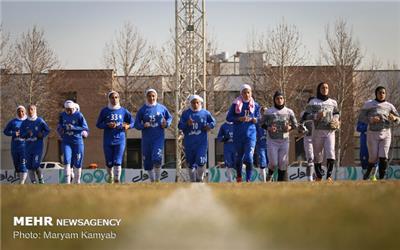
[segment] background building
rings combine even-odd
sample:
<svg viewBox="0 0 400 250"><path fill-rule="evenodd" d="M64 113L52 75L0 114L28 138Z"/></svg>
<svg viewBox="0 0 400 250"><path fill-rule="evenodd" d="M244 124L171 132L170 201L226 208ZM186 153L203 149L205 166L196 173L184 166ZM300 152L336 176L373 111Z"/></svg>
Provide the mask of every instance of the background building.
<svg viewBox="0 0 400 250"><path fill-rule="evenodd" d="M132 101L132 107L130 111L135 115L137 111L144 102L144 92L149 86L158 90L159 102L167 106L173 114L174 94L172 87L174 79L172 76L137 76L130 78L116 76L111 69L103 70L54 70L42 76L56 101L50 101L45 105L38 107L38 114L45 118L52 130L45 144L44 157L43 161L62 161L62 153L60 149L60 142L55 132L59 112L63 111L63 104L65 100L70 99L75 101L81 106L81 111L86 118L90 129L89 137L85 141L85 167L94 162L104 168L104 161L102 141L102 130L96 128L95 124L100 110L107 105L107 93L123 81L132 81L134 88L130 90L129 95ZM239 95L240 86L244 83L248 83L253 87L254 97L259 104L266 107L271 107L273 93L278 89L279 81L275 76L279 73L279 68L264 64L262 54L247 53L241 53L232 62L228 62L224 56L216 57L210 57L207 67L207 107L218 121L218 126L209 133L209 166L213 166L223 161L223 145L215 140L219 129L225 119L227 110L235 97ZM332 85L331 96L337 91L331 77L335 70L333 66L303 66L299 67L287 67L286 71L291 72L291 80L287 82L286 103L289 108L293 109L298 119L301 112L310 96L315 96L316 87L319 82L328 80ZM343 159L342 165L351 165L358 164L358 134L354 132L356 112L354 107L352 111L342 110L342 126L341 130ZM354 72L348 82L355 81L373 73L376 84L386 84L390 94L389 99L399 109L399 95L396 91L400 91L400 70L391 70L389 71L360 71ZM15 116L15 107L20 104L26 105L29 103L8 103L7 93L23 75L8 75L2 72L1 126L2 130L10 119ZM140 147L141 139L141 132L131 128L128 133L126 156L124 166L128 168L142 168L142 160ZM175 144L173 128L169 128L166 134L165 153L165 161L171 168L175 168ZM304 152L300 136L295 131L291 133L290 162L304 160ZM12 164L10 152L10 138L1 134L1 168L12 168ZM400 162L400 132L397 127L393 136L391 155L393 161ZM346 106L353 107L356 96L349 92L350 97L344 101ZM372 92L370 98L374 97Z"/></svg>

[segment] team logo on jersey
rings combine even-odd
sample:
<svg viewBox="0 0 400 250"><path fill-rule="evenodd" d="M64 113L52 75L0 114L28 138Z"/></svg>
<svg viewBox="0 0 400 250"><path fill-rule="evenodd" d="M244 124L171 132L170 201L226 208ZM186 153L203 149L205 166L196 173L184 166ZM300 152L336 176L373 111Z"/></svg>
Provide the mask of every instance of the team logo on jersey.
<svg viewBox="0 0 400 250"><path fill-rule="evenodd" d="M159 158L162 158L162 149L158 149L158 150L157 154Z"/></svg>

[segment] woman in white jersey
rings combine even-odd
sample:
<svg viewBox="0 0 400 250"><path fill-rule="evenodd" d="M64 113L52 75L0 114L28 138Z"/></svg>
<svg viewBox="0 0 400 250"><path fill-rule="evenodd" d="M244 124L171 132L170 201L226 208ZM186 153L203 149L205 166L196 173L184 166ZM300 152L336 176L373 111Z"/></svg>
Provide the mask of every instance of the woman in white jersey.
<svg viewBox="0 0 400 250"><path fill-rule="evenodd" d="M332 173L335 162L335 131L339 128L340 124L339 118L340 116L336 100L329 98L329 86L327 82L321 82L317 88L317 96L307 103L306 109L302 118L304 121L308 120L312 120L314 126L312 134L314 157L314 165L316 176L316 181L322 181L322 164L324 157L327 159L327 168L326 179L331 182L332 180Z"/></svg>
<svg viewBox="0 0 400 250"><path fill-rule="evenodd" d="M362 108L359 117L359 121L368 124L367 138L368 152L369 157L368 160L368 167L366 172L364 175L364 179L368 179L372 169L374 169L379 157L379 179L384 179L388 163L388 157L391 141L391 130L390 126L394 124L400 124L399 114L393 104L386 101L386 90L383 86L376 87L375 93L376 99L366 101Z"/></svg>
<svg viewBox="0 0 400 250"><path fill-rule="evenodd" d="M277 167L278 171L278 181L285 181L287 174L286 174L288 163L289 141L289 132L293 129L297 127L297 122L293 111L285 106L285 100L282 93L278 91L274 95L274 107L269 108L263 116L261 122L263 128L267 130L267 148L268 158L270 162L266 181L270 181L274 171Z"/></svg>

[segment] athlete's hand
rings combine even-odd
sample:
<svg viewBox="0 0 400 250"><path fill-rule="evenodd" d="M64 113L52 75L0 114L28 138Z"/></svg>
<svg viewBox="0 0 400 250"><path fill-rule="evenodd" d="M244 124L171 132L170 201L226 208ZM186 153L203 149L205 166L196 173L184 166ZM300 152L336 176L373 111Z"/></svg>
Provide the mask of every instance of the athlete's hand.
<svg viewBox="0 0 400 250"><path fill-rule="evenodd" d="M187 122L187 125L190 126L192 126L194 122L190 116Z"/></svg>
<svg viewBox="0 0 400 250"><path fill-rule="evenodd" d="M107 123L107 125L108 127L113 129L116 128L116 123L114 122L111 122Z"/></svg>
<svg viewBox="0 0 400 250"><path fill-rule="evenodd" d="M378 116L374 116L370 118L370 123L375 124L375 123L379 123L381 120L382 119Z"/></svg>
<svg viewBox="0 0 400 250"><path fill-rule="evenodd" d="M128 130L130 128L130 124L126 123L123 123L122 126L125 130Z"/></svg>
<svg viewBox="0 0 400 250"><path fill-rule="evenodd" d="M330 122L330 127L333 129L339 129L340 127L340 121L335 119Z"/></svg>
<svg viewBox="0 0 400 250"><path fill-rule="evenodd" d="M144 128L147 128L151 126L150 122L146 122L143 124Z"/></svg>
<svg viewBox="0 0 400 250"><path fill-rule="evenodd" d="M273 133L277 132L277 128L274 123L272 126L268 127L268 131Z"/></svg>
<svg viewBox="0 0 400 250"><path fill-rule="evenodd" d="M251 118L251 123L252 121L255 125L257 123L257 119L255 118Z"/></svg>
<svg viewBox="0 0 400 250"><path fill-rule="evenodd" d="M238 120L241 122L249 122L254 118L251 118L247 116L241 116L243 117L239 117Z"/></svg>
<svg viewBox="0 0 400 250"><path fill-rule="evenodd" d="M19 137L20 135L20 131L18 129L15 133L16 137Z"/></svg>
<svg viewBox="0 0 400 250"><path fill-rule="evenodd" d="M394 122L398 119L400 118L394 115L395 114L390 113L388 117L389 121L390 121Z"/></svg>
<svg viewBox="0 0 400 250"><path fill-rule="evenodd" d="M162 118L161 127L162 128L166 128L167 127L167 123L165 118Z"/></svg>
<svg viewBox="0 0 400 250"><path fill-rule="evenodd" d="M33 135L33 133L30 129L28 132L29 137L32 137Z"/></svg>
<svg viewBox="0 0 400 250"><path fill-rule="evenodd" d="M211 128L207 125L202 129L205 130L207 132L211 130Z"/></svg>
<svg viewBox="0 0 400 250"><path fill-rule="evenodd" d="M292 130L292 126L288 124L286 126L285 124L284 131L284 132L288 132Z"/></svg>
<svg viewBox="0 0 400 250"><path fill-rule="evenodd" d="M43 138L43 135L40 131L39 133L38 131L37 138Z"/></svg>
<svg viewBox="0 0 400 250"><path fill-rule="evenodd" d="M316 120L321 120L324 116L325 118L325 112L321 111L317 113L316 116Z"/></svg>

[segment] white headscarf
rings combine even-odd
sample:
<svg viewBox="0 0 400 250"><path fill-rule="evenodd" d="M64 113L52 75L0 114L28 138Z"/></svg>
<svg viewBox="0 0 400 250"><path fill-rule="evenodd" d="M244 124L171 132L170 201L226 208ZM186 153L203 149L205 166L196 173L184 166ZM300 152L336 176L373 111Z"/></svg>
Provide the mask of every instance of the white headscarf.
<svg viewBox="0 0 400 250"><path fill-rule="evenodd" d="M37 113L37 109L36 105L29 105L28 108L31 106L34 106L35 107L35 111L33 115L32 116L28 116L27 119L31 121L34 121L38 118Z"/></svg>
<svg viewBox="0 0 400 250"><path fill-rule="evenodd" d="M189 98L189 102L191 103L192 101L197 99L198 100L202 103L201 104L199 108L200 109L194 110L191 105L190 108L194 111L200 111L202 108L202 104L204 101L202 97L198 95L191 95Z"/></svg>
<svg viewBox="0 0 400 250"><path fill-rule="evenodd" d="M189 98L189 102L191 102L196 99L203 103L204 101L202 97L198 95L194 94L196 95L191 95Z"/></svg>
<svg viewBox="0 0 400 250"><path fill-rule="evenodd" d="M146 105L149 106L156 106L157 104L157 98L158 94L156 90L152 88L149 89L148 88L145 92L146 100ZM151 92L155 93L156 97L156 101L152 104L148 103L147 98L148 93L149 93Z"/></svg>
<svg viewBox="0 0 400 250"><path fill-rule="evenodd" d="M18 113L16 117L17 119L22 121L27 119L26 110L24 106L20 105L19 105L16 110L18 112L19 109L23 109L24 111L24 116L21 118L18 117Z"/></svg>
<svg viewBox="0 0 400 250"><path fill-rule="evenodd" d="M242 93L243 90L247 89L252 90L250 85L246 84L242 84L240 89L240 93Z"/></svg>
<svg viewBox="0 0 400 250"><path fill-rule="evenodd" d="M67 108L72 109L72 114L76 112L77 110L76 104L77 106L77 104L71 100L68 100L64 102L64 108L67 109Z"/></svg>
<svg viewBox="0 0 400 250"><path fill-rule="evenodd" d="M121 108L119 101L118 102L116 105L112 105L109 99L112 94L116 94L119 98L120 97L119 93L115 91L110 91L107 96L108 98L108 108L113 110L117 110Z"/></svg>

